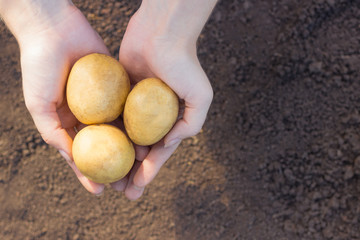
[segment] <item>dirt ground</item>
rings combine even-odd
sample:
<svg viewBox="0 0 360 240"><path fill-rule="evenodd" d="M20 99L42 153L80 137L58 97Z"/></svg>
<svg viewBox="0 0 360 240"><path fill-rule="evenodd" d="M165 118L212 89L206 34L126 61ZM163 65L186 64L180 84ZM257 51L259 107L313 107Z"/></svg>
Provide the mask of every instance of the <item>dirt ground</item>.
<svg viewBox="0 0 360 240"><path fill-rule="evenodd" d="M128 201L122 194L107 188L103 196L97 198L86 192L56 150L46 145L41 139L25 107L22 92L18 45L4 25L0 25L0 239L139 239L187 239L222 240L243 239L278 240L293 239L360 239L360 77L360 1L354 0L252 0L222 0L215 9L199 40L199 58L213 85L215 97L202 133L195 137L185 140L146 190L142 198L133 202ZM92 25L101 35L114 57L118 57L119 45L129 18L138 7L139 1L84 1L76 0L75 4L82 9Z"/></svg>

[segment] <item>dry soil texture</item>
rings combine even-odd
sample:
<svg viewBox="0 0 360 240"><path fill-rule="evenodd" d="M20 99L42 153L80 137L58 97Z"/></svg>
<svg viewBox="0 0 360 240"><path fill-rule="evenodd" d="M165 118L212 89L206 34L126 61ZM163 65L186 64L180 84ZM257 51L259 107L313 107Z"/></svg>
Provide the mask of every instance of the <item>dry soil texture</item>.
<svg viewBox="0 0 360 240"><path fill-rule="evenodd" d="M199 58L214 87L215 97L203 130L198 136L185 140L138 201L130 202L122 194L107 188L103 197L94 197L83 189L71 170L57 152L42 141L25 107L22 94L19 52L16 42L4 25L0 26L0 239L139 239L220 240L246 239L275 240L288 239L360 239L360 67L360 0L253 0L222 0L215 9L198 42ZM139 5L139 1L85 1L75 0L76 4L103 38L112 55L117 57L120 42L129 19Z"/></svg>

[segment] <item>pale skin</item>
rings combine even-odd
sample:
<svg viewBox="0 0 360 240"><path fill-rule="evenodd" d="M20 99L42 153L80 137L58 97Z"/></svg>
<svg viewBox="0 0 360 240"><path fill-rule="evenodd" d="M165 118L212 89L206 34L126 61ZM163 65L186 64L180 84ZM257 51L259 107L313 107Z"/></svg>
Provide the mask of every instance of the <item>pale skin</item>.
<svg viewBox="0 0 360 240"><path fill-rule="evenodd" d="M212 10L217 0L143 0L141 6L130 20L120 47L119 60L128 72L133 84L147 77L158 77L171 87L185 103L185 110L182 118L175 125L162 141L150 147L144 147L136 146L136 163L128 176L117 182L110 184L115 190L123 191L128 199L135 200L142 195L145 187L154 179L161 167L173 153L183 139L196 135L201 129L203 125L212 100L213 94L210 83L198 60L196 52L196 41ZM51 1L47 0L0 0L0 14L5 22L16 38L20 46L22 75L24 96L26 105L43 139L49 144L55 147L67 161L84 187L93 194L100 195L104 189L104 185L92 182L80 173L73 162L71 152L72 140L75 135L74 127L79 127L79 123L70 111L67 105L64 91L68 74L74 62L81 57L93 52L110 54L99 35L94 31L81 12L68 0Z"/></svg>

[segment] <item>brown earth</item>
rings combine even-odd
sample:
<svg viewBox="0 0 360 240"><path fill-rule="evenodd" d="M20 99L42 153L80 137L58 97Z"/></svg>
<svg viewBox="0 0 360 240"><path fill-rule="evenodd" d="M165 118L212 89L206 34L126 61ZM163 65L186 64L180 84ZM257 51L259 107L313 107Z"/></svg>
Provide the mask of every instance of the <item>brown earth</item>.
<svg viewBox="0 0 360 240"><path fill-rule="evenodd" d="M187 239L293 239L360 239L360 97L359 93L360 85L360 2L356 0L292 0L268 1L224 0L219 3L200 37L198 51L200 60L214 87L215 97L202 133L183 142L177 151L146 190L142 198L134 202L128 201L122 194L107 188L103 197L94 197L83 189L71 170L57 152L42 141L25 107L22 94L18 47L14 39L4 25L0 25L0 195L0 239ZM104 39L112 54L117 58L119 45L129 18L138 7L139 1L77 1L73 2L80 7L91 23Z"/></svg>

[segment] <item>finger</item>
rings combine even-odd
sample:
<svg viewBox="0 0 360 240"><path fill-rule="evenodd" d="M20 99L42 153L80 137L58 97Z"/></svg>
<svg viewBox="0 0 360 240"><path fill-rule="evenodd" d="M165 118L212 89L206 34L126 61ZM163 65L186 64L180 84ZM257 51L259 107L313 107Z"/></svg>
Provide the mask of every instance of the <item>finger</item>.
<svg viewBox="0 0 360 240"><path fill-rule="evenodd" d="M59 107L57 111L59 118L61 122L62 128L66 129L67 133L73 140L77 132L76 126L80 123L79 122L70 110L66 102Z"/></svg>
<svg viewBox="0 0 360 240"><path fill-rule="evenodd" d="M39 103L39 109L35 110L29 109L30 113L39 132L46 143L54 147L59 150L61 150L67 154L68 156L72 156L71 152L72 140L67 131L63 128L57 112L56 113L55 104L48 107L43 107Z"/></svg>
<svg viewBox="0 0 360 240"><path fill-rule="evenodd" d="M142 146L134 144L135 152L135 156L136 160L141 161L143 161L148 154L150 150L150 148L146 146Z"/></svg>
<svg viewBox="0 0 360 240"><path fill-rule="evenodd" d="M203 125L205 121L208 110L211 102L204 104L205 106L194 107L188 106L185 107L184 113L182 118L178 120L170 132L164 137L165 147L169 147L180 142L182 140L189 137L196 135L200 132Z"/></svg>
<svg viewBox="0 0 360 240"><path fill-rule="evenodd" d="M125 189L125 195L128 199L133 201L134 200L138 199L143 194L144 188L145 187L139 187L133 183L134 177L142 164L142 162L136 161L130 173L129 179L127 185Z"/></svg>
<svg viewBox="0 0 360 240"><path fill-rule="evenodd" d="M139 161L141 161L145 158L148 153L150 149L150 148L146 146L142 146L134 144L133 143L135 150L135 159ZM109 123L108 124L112 125L120 129L121 130L128 136L122 119L120 117Z"/></svg>
<svg viewBox="0 0 360 240"><path fill-rule="evenodd" d="M141 146L134 144L135 152L136 156L135 154L136 161L137 160L134 165L139 161L143 161L149 152L150 148L145 146ZM114 189L118 191L125 191L125 189L128 183L130 175L134 170L134 166L127 176L120 180L116 182L110 184L113 188ZM133 176L132 177L133 179Z"/></svg>
<svg viewBox="0 0 360 240"><path fill-rule="evenodd" d="M70 127L72 128L68 128L66 129L67 133L71 138L72 139L74 139L76 134L77 134L77 131L75 127Z"/></svg>
<svg viewBox="0 0 360 240"><path fill-rule="evenodd" d="M143 161L137 170L131 183L132 184L126 188L133 188L134 190L143 188L153 180L158 173L161 167L169 158L176 149L180 143L180 142L170 147L165 148L163 142L159 142L152 147L149 153Z"/></svg>
<svg viewBox="0 0 360 240"><path fill-rule="evenodd" d="M97 195L101 195L104 189L104 184L95 183L84 176L78 169L73 161L67 159L67 162L75 173L78 179L85 189L91 193Z"/></svg>
<svg viewBox="0 0 360 240"><path fill-rule="evenodd" d="M77 122L79 123L75 125L73 129L74 129L76 133L77 133L87 126L89 126L80 122Z"/></svg>
<svg viewBox="0 0 360 240"><path fill-rule="evenodd" d="M125 189L127 185L129 178L129 176L125 176L125 177L118 181L110 184L113 189L117 191L121 191L121 192L125 191Z"/></svg>
<svg viewBox="0 0 360 240"><path fill-rule="evenodd" d="M99 194L103 191L104 187L102 184L98 184L93 182L88 179L82 174L80 172L75 165L72 159L72 140L67 131L61 126L61 122L55 109L55 105L49 107L49 110L47 111L41 108L41 104L37 112L33 110L30 112L37 127L41 135L45 142L59 150L60 154L65 158L67 162L73 170L78 178L81 184L90 192L94 194Z"/></svg>
<svg viewBox="0 0 360 240"><path fill-rule="evenodd" d="M213 91L210 83L205 73L198 62L191 65L186 65L189 69L189 71L183 70L182 79L177 79L176 76L165 76L165 79L173 79L168 81L169 85L185 103L185 107L182 118L176 122L175 126L172 129L165 137L164 141L166 147L176 144L185 138L193 136L199 133L204 123L211 103L213 98ZM181 117L183 107L180 102L179 116ZM184 78L186 82L180 81Z"/></svg>
<svg viewBox="0 0 360 240"><path fill-rule="evenodd" d="M61 122L61 126L66 129L68 128L72 128L74 126L79 123L79 122L73 114L69 108L66 98L63 101L63 102L59 107L58 106L56 111Z"/></svg>

